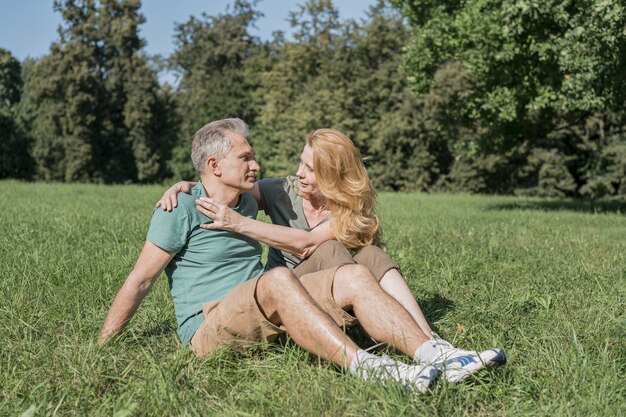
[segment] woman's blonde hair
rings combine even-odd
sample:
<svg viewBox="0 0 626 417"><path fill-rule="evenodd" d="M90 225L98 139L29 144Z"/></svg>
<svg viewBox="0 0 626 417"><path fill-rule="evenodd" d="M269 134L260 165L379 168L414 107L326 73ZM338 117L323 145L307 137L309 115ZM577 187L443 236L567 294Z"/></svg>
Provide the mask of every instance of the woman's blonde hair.
<svg viewBox="0 0 626 417"><path fill-rule="evenodd" d="M368 245L379 244L381 236L379 217L376 212L375 201L375 195L362 160L360 152L346 135L334 129L320 129L309 134L305 143L313 149L313 167L320 193L326 199L328 208L331 213L331 228L337 240L349 249L358 249Z"/></svg>

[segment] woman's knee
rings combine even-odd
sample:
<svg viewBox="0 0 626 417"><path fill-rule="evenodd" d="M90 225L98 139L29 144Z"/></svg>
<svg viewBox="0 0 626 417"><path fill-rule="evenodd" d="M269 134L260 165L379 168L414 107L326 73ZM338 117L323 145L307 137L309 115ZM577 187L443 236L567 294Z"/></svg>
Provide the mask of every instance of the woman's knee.
<svg viewBox="0 0 626 417"><path fill-rule="evenodd" d="M296 275L300 276L307 273L323 270L342 265L355 263L349 251L336 240L329 240L319 245L315 252L308 258L297 268Z"/></svg>
<svg viewBox="0 0 626 417"><path fill-rule="evenodd" d="M358 264L366 266L378 281L380 281L386 272L392 269L399 269L398 265L394 262L384 250L377 246L370 245L362 248L358 252L354 257L354 259Z"/></svg>
<svg viewBox="0 0 626 417"><path fill-rule="evenodd" d="M319 245L312 256L330 257L340 259L344 259L352 261L352 257L349 251L340 243L336 240L328 240Z"/></svg>
<svg viewBox="0 0 626 417"><path fill-rule="evenodd" d="M355 260L366 259L380 259L389 258L385 251L379 247L374 245L369 245L360 249L354 257Z"/></svg>

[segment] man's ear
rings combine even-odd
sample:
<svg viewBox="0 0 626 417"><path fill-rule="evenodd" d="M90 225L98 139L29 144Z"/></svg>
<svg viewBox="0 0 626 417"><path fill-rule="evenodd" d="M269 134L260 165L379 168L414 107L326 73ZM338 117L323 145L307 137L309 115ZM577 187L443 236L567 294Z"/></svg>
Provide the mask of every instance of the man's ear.
<svg viewBox="0 0 626 417"><path fill-rule="evenodd" d="M210 156L207 160L206 165L207 163L207 168L209 173L210 172L215 176L221 176L221 167L219 163L219 159L215 156Z"/></svg>

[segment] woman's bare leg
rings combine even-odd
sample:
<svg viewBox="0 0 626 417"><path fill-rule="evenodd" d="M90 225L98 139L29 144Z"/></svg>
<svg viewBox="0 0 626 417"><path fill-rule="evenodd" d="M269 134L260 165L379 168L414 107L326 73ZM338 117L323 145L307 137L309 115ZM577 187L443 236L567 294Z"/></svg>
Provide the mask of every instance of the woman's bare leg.
<svg viewBox="0 0 626 417"><path fill-rule="evenodd" d="M386 272L380 281L380 285L384 291L397 301L410 315L427 337L432 338L433 334L432 330L429 325L413 295L400 272L394 268Z"/></svg>
<svg viewBox="0 0 626 417"><path fill-rule="evenodd" d="M363 248L354 256L354 260L359 264L366 266L378 280L380 285L384 291L398 302L409 314L428 338L433 338L433 333L404 278L400 272L398 266L383 249L374 245L370 245Z"/></svg>

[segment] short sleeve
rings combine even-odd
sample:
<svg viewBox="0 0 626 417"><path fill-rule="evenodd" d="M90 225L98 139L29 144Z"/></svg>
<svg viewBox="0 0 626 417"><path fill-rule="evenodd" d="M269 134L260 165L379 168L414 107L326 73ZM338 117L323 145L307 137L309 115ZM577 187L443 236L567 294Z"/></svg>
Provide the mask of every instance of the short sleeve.
<svg viewBox="0 0 626 417"><path fill-rule="evenodd" d="M285 196L285 186L286 178L271 178L258 181L259 191L261 197L262 207L266 214L270 215L276 202L280 200L280 197Z"/></svg>
<svg viewBox="0 0 626 417"><path fill-rule="evenodd" d="M147 235L147 240L153 243L157 246L169 252L179 252L186 244L191 231L190 220L184 206L180 205L170 212L154 208L149 229Z"/></svg>

